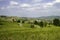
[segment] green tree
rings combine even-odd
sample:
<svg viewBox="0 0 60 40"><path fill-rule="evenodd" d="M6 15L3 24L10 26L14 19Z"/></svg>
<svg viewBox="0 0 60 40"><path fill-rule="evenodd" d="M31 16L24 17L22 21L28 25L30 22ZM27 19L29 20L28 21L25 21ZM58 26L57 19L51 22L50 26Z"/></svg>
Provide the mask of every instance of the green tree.
<svg viewBox="0 0 60 40"><path fill-rule="evenodd" d="M20 23L20 20L17 20L18 23Z"/></svg>
<svg viewBox="0 0 60 40"><path fill-rule="evenodd" d="M42 27L44 26L44 25L43 21L42 21L38 24Z"/></svg>
<svg viewBox="0 0 60 40"><path fill-rule="evenodd" d="M60 20L55 18L53 21L53 25L58 26L60 25Z"/></svg>
<svg viewBox="0 0 60 40"><path fill-rule="evenodd" d="M36 21L34 21L34 24L37 25L39 23Z"/></svg>
<svg viewBox="0 0 60 40"><path fill-rule="evenodd" d="M24 19L23 21L22 19L22 23L25 23Z"/></svg>

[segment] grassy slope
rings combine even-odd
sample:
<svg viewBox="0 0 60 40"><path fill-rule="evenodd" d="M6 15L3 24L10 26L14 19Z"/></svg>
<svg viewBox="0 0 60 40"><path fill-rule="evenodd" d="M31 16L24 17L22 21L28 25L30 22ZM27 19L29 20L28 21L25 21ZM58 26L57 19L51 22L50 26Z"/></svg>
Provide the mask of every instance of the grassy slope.
<svg viewBox="0 0 60 40"><path fill-rule="evenodd" d="M40 28L29 28L17 26L19 25L17 23L13 23L5 22L7 23L3 23L5 24L1 26L0 24L0 40L60 40L60 28L58 27L52 27ZM25 27L27 25L26 23Z"/></svg>

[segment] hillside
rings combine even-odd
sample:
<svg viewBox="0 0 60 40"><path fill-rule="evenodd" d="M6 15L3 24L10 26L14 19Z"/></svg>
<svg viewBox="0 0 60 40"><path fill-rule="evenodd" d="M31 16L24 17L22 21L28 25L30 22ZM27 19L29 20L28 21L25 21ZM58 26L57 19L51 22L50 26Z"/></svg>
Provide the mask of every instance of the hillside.
<svg viewBox="0 0 60 40"><path fill-rule="evenodd" d="M52 16L47 17L33 18L21 17L11 16L13 17L7 16L0 16L0 40L60 40L60 26L55 26L51 24L52 25L49 25L42 27L38 25L34 25L36 24L32 25L33 23L29 21L34 21L38 19L42 19L40 18L44 19L42 20L46 19L59 18L60 18L60 16L54 16L56 17ZM17 21L18 19L20 21ZM15 19L16 21L14 21ZM22 20L23 22L21 22ZM13 19L14 19L14 20L13 21ZM25 21L26 22L24 22L24 21Z"/></svg>

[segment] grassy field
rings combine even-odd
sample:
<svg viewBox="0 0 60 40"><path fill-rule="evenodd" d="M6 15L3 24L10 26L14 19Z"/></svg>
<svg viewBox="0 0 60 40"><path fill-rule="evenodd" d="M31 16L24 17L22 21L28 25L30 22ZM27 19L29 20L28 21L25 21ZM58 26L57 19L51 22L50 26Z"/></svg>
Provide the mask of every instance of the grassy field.
<svg viewBox="0 0 60 40"><path fill-rule="evenodd" d="M6 23L2 22L3 24L4 25L0 25L0 40L60 40L60 27L56 27L54 26L50 27L38 28L31 28L30 29L29 24L23 24L23 26L21 27L16 23L4 22Z"/></svg>

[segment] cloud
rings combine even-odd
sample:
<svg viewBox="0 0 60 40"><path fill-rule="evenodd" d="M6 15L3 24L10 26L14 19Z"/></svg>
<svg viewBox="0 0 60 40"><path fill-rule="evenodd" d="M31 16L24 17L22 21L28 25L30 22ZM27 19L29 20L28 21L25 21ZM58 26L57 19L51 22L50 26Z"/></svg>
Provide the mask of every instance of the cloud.
<svg viewBox="0 0 60 40"><path fill-rule="evenodd" d="M20 2L17 1L17 0L15 1L13 0L11 1L11 0L9 1L9 5L8 5L5 7L4 6L0 8L0 9L2 9L2 11L3 13L6 13L10 15L18 15L18 16L32 16L33 17L36 16L37 18L38 16L53 15L55 14L55 15L57 14L60 13L60 10L57 9L60 9L59 7L60 7L60 0L54 0L53 2L52 0L32 0L32 1L28 1L26 0L26 1L22 0L23 2L22 2L19 0ZM44 1L44 2L41 2ZM6 9L4 10L4 9ZM5 10L7 10L5 11ZM20 2L21 2L21 3ZM5 4L4 4L5 5ZM4 10L4 11L3 10ZM7 13L8 12L8 13Z"/></svg>
<svg viewBox="0 0 60 40"><path fill-rule="evenodd" d="M24 4L19 5L24 8L31 7L31 5L29 4L24 3Z"/></svg>
<svg viewBox="0 0 60 40"><path fill-rule="evenodd" d="M59 2L59 0L52 1L52 0L51 1L53 2L40 3L39 2L44 1L42 0L34 0L32 1L36 3L32 4L28 3L19 3L16 1L10 1L9 5L6 7L4 8L17 8L25 10L34 11L44 9L52 7L55 7L53 5ZM3 8L2 7L2 9L3 9ZM49 1L50 1L50 0L49 0ZM37 3L37 2L38 2L38 3Z"/></svg>
<svg viewBox="0 0 60 40"><path fill-rule="evenodd" d="M9 1L9 4L6 8L5 6L6 9L13 8L18 8L16 7L20 4L18 2L14 1Z"/></svg>
<svg viewBox="0 0 60 40"><path fill-rule="evenodd" d="M56 0L55 2L60 2L60 0Z"/></svg>
<svg viewBox="0 0 60 40"><path fill-rule="evenodd" d="M46 3L42 6L45 8L54 7L52 6L56 3L53 2L51 3Z"/></svg>
<svg viewBox="0 0 60 40"><path fill-rule="evenodd" d="M42 0L41 3L47 3L55 1L56 0Z"/></svg>
<svg viewBox="0 0 60 40"><path fill-rule="evenodd" d="M18 5L19 3L14 1L10 1L10 5Z"/></svg>
<svg viewBox="0 0 60 40"><path fill-rule="evenodd" d="M54 0L56 1L46 3L42 6L45 8L54 7L53 5L57 4L55 3L60 3L60 0Z"/></svg>

